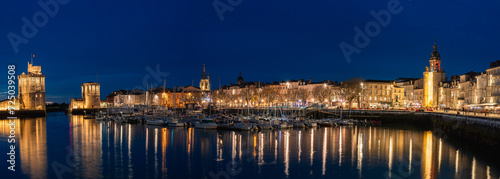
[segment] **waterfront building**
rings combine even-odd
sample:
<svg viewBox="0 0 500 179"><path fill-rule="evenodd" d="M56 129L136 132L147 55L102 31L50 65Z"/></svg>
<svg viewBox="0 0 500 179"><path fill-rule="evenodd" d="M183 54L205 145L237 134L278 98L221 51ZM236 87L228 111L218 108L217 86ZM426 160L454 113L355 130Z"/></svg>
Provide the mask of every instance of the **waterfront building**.
<svg viewBox="0 0 500 179"><path fill-rule="evenodd" d="M500 61L498 60L490 63L490 68L486 69L486 73L482 76L486 81L486 86L485 103L489 106L497 106L500 101Z"/></svg>
<svg viewBox="0 0 500 179"><path fill-rule="evenodd" d="M151 106L163 106L169 108L184 108L193 109L201 106L202 98L202 92L200 88L192 86L180 86L173 89L168 89L161 87L152 88L146 91L141 90L137 89L131 90L120 90L112 92L111 94L107 96L107 102L110 107L137 107L146 105Z"/></svg>
<svg viewBox="0 0 500 179"><path fill-rule="evenodd" d="M360 107L353 103L353 108L386 108L392 106L395 101L395 97L397 96L398 104L403 97L402 93L404 92L404 88L400 87L395 87L394 81L386 80L366 80L360 85L362 86ZM396 96L392 96L397 91Z"/></svg>
<svg viewBox="0 0 500 179"><path fill-rule="evenodd" d="M107 101L105 100L100 100L100 84L98 83L92 82L88 82L86 83L82 83L81 86L82 94L82 98L75 98L71 99L70 110L77 109L92 109L103 108L107 107Z"/></svg>
<svg viewBox="0 0 500 179"><path fill-rule="evenodd" d="M135 89L133 90L118 90L113 92L109 95L106 97L107 101L108 102L110 107L132 107L140 105L144 105L146 102L146 98L145 94L143 90Z"/></svg>
<svg viewBox="0 0 500 179"><path fill-rule="evenodd" d="M271 83L251 82L244 82L241 72L236 84L231 83L229 86L224 86L212 92L213 102L220 107L253 107L287 106L291 107L308 106L317 106L322 105L323 107L338 106L342 104L340 93L340 86L337 82L333 82L329 80L320 82L313 82L311 78L309 81L302 80L293 80L279 82L275 81Z"/></svg>
<svg viewBox="0 0 500 179"><path fill-rule="evenodd" d="M19 83L18 87L19 91L18 96L20 104L20 109L31 110L45 110L45 103L46 99L45 92L45 75L41 73L41 66L33 66L33 64L28 62L28 69L27 74L23 73L18 76L18 83Z"/></svg>
<svg viewBox="0 0 500 179"><path fill-rule="evenodd" d="M402 105L400 104L402 107L413 108L419 108L422 106L423 94L423 79L421 78L398 78L395 82L396 86L404 88L403 95Z"/></svg>
<svg viewBox="0 0 500 179"><path fill-rule="evenodd" d="M17 110L46 110L45 80L45 75L41 71L41 66L34 66L29 61L28 63L27 73L23 73L17 77L18 81L18 97L14 100L15 104L10 106ZM9 102L9 98L4 100L0 101L0 110L8 110Z"/></svg>
<svg viewBox="0 0 500 179"><path fill-rule="evenodd" d="M445 72L441 66L441 58L439 53L437 50L437 44L435 43L433 47L433 51L431 54L429 61L429 66L426 66L426 70L423 74L424 92L424 96L423 107L438 107L439 104L438 99L440 90L439 89L440 84L447 81L446 79Z"/></svg>

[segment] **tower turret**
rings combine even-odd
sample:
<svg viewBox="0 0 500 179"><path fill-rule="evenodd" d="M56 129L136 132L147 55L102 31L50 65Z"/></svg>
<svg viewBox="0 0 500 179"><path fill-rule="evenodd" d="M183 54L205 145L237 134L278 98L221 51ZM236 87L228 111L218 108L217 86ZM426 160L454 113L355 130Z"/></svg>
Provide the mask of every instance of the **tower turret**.
<svg viewBox="0 0 500 179"><path fill-rule="evenodd" d="M442 71L441 64L441 60L439 52L437 50L437 44L435 43L433 47L433 52L431 53L429 62L430 66L430 71Z"/></svg>

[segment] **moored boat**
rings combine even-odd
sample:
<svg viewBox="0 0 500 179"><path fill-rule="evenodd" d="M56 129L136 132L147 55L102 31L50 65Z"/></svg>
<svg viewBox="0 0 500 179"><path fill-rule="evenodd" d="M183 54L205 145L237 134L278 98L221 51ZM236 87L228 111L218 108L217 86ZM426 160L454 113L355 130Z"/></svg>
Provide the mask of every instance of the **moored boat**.
<svg viewBox="0 0 500 179"><path fill-rule="evenodd" d="M218 125L214 122L212 118L203 118L199 124L195 124L195 128L202 129L217 129Z"/></svg>
<svg viewBox="0 0 500 179"><path fill-rule="evenodd" d="M168 123L168 126L175 127L184 127L185 125L185 123L177 121L179 120L175 118L171 119Z"/></svg>

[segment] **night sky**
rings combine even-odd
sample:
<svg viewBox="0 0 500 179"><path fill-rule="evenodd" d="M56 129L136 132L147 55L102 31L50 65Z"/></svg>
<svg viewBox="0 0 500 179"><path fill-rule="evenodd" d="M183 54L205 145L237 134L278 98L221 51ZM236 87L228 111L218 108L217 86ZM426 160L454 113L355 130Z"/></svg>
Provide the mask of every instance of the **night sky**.
<svg viewBox="0 0 500 179"><path fill-rule="evenodd" d="M366 23L376 20L369 11L387 10L389 1L277 0L218 0L215 4L233 10L223 13L223 22L218 15L213 0L196 1L171 0L123 1L69 1L66 5L59 4L58 12L47 16L49 21L37 28L38 32L31 37L22 36L23 16L33 23L33 16L44 9L34 1L22 0L1 0L0 5L0 56L3 72L7 73L7 64L17 64L17 75L25 72L31 53L35 53L34 65L42 65L42 73L46 75L46 89L47 101L68 102L70 98L81 98L80 83L98 80L101 85L101 98L118 89L146 88L145 83L162 85L165 75L167 86L199 85L203 63L210 75L213 89L218 88L220 79L222 85L234 83L241 71L246 81L277 81L294 79L333 80L339 81L361 76L366 79L392 80L401 77L421 77L429 58L435 39L442 59L442 65L448 77L472 71L485 71L491 61L500 60L500 19L500 1L460 1L404 0L390 3L400 2L401 13L391 14L391 21L384 27L380 25L380 33L370 38L370 43L352 56L349 64L338 45L343 42L354 46L355 26L364 31ZM27 43L19 43L17 54L8 38L10 32L26 39ZM6 99L7 80L3 77L0 81L0 99ZM157 65L161 73L158 78L148 72L148 66L155 72Z"/></svg>

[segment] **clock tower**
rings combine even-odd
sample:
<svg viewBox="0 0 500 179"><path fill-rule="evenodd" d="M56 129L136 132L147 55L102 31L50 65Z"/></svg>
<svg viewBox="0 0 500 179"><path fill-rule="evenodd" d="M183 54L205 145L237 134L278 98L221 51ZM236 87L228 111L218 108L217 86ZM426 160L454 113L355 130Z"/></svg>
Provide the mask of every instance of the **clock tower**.
<svg viewBox="0 0 500 179"><path fill-rule="evenodd" d="M436 42L433 47L433 51L431 54L429 61L429 66L426 67L426 71L423 73L424 83L424 96L423 107L437 107L438 94L438 90L440 82L446 82L446 78L445 73L441 66L441 60L439 52L437 51L437 47Z"/></svg>

